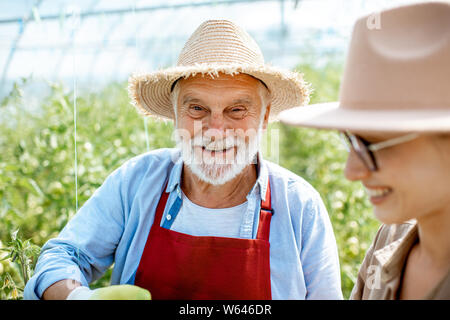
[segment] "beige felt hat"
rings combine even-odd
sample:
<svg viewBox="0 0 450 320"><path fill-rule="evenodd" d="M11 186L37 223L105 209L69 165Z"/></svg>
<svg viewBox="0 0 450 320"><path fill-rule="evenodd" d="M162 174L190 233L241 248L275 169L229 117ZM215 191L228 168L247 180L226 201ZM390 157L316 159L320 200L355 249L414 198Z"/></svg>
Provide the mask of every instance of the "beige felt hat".
<svg viewBox="0 0 450 320"><path fill-rule="evenodd" d="M280 111L297 106L307 104L309 100L309 86L305 82L301 74L281 69L265 64L260 48L247 32L232 22L225 20L209 20L200 25L187 41L179 56L177 66L149 73L133 74L129 79L128 91L133 104L142 114L171 119L174 117L170 95L173 83L180 78L185 78L199 74L213 76L218 76L220 72L230 74L245 73L263 81L270 91L272 99L270 119L274 119Z"/></svg>
<svg viewBox="0 0 450 320"><path fill-rule="evenodd" d="M442 2L430 2L405 6L383 11L378 16L379 28L373 28L373 15L361 18L355 24L341 84L339 102L317 104L299 108L295 108L282 112L279 117L282 122L297 126L354 131L423 132L450 132L450 4Z"/></svg>

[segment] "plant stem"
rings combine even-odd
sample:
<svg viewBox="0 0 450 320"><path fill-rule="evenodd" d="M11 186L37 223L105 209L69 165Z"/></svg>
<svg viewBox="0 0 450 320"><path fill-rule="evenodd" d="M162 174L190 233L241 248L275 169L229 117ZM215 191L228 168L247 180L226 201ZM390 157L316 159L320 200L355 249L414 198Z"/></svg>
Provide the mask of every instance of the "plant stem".
<svg viewBox="0 0 450 320"><path fill-rule="evenodd" d="M24 287L28 281L28 277L26 265L26 257L24 258L22 251L19 256L20 260L21 269L23 281L24 281Z"/></svg>

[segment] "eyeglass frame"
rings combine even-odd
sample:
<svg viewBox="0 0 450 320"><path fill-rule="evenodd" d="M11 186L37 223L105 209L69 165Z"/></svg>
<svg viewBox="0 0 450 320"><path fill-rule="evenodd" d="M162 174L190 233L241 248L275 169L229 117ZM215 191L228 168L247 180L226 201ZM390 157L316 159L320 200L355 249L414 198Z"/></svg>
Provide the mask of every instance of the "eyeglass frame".
<svg viewBox="0 0 450 320"><path fill-rule="evenodd" d="M373 172L377 171L379 169L374 152L416 139L420 135L417 133L411 133L383 141L375 143L370 143L363 138L357 135L353 134L348 131L342 131L341 134L346 142L345 145L351 147L369 170ZM366 154L369 157L365 157Z"/></svg>

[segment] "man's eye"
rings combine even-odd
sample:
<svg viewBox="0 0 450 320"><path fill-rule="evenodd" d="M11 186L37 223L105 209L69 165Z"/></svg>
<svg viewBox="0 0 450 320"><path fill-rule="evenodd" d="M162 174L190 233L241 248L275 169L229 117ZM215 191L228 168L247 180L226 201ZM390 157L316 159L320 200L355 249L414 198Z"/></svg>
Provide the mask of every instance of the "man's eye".
<svg viewBox="0 0 450 320"><path fill-rule="evenodd" d="M206 111L202 106L198 105L191 105L188 110L191 117L195 117L196 118L204 116Z"/></svg>
<svg viewBox="0 0 450 320"><path fill-rule="evenodd" d="M241 115L245 113L246 109L241 107L234 107L230 109L231 113L235 115Z"/></svg>
<svg viewBox="0 0 450 320"><path fill-rule="evenodd" d="M238 119L242 119L245 115L247 110L245 108L241 107L233 107L228 110L228 113L231 118Z"/></svg>
<svg viewBox="0 0 450 320"><path fill-rule="evenodd" d="M204 110L204 108L202 106L198 105L193 105L189 107L189 110L192 112L196 113L203 112Z"/></svg>

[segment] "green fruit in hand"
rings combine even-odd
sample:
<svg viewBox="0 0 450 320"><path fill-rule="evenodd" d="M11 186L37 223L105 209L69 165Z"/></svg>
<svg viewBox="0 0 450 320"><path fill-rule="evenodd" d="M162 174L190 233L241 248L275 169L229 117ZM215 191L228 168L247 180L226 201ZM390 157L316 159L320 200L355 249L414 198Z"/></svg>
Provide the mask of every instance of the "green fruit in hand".
<svg viewBox="0 0 450 320"><path fill-rule="evenodd" d="M89 300L151 300L151 295L149 291L140 287L132 285L114 285L109 287L101 288L95 290Z"/></svg>

